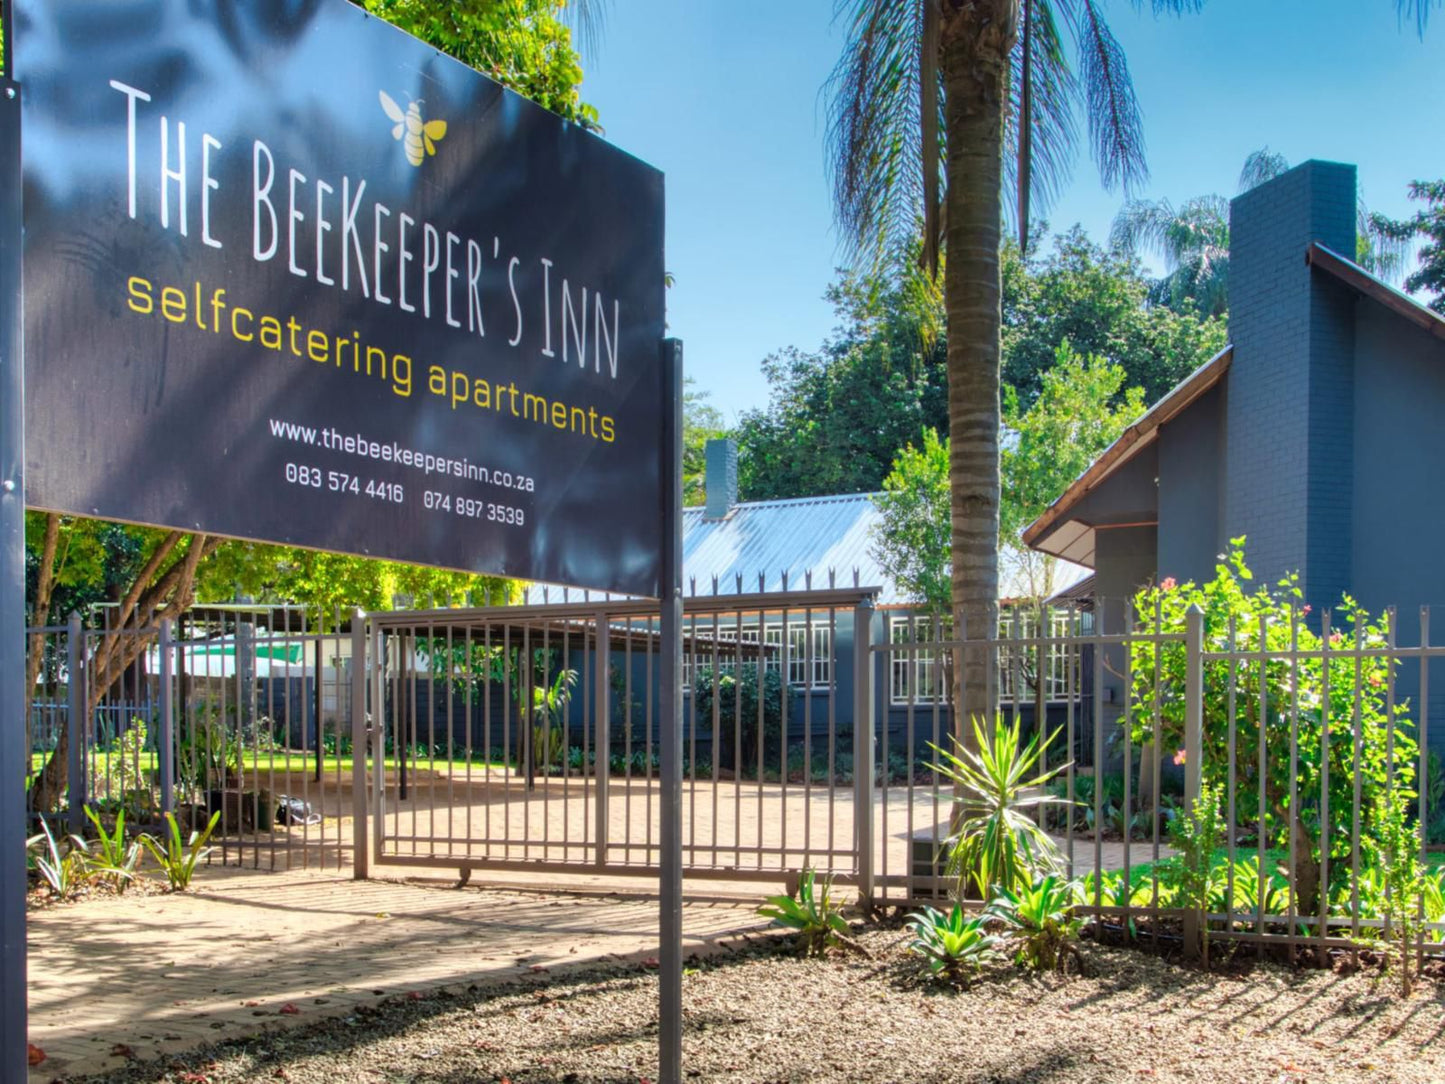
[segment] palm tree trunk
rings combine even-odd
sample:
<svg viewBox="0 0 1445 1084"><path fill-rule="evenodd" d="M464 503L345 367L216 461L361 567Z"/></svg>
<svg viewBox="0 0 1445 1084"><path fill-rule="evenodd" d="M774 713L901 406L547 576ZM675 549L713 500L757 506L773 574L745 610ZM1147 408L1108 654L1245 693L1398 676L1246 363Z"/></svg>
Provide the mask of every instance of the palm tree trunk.
<svg viewBox="0 0 1445 1084"><path fill-rule="evenodd" d="M941 65L945 85L947 144L946 242L944 292L948 329L949 430L952 509L951 573L955 628L972 641L997 637L998 591L1000 368L1000 267L1003 126L1007 68L1017 26L1016 0L975 0L967 4L945 4ZM969 647L955 667L955 734L972 746L970 718L989 718L994 710L993 652L985 647Z"/></svg>

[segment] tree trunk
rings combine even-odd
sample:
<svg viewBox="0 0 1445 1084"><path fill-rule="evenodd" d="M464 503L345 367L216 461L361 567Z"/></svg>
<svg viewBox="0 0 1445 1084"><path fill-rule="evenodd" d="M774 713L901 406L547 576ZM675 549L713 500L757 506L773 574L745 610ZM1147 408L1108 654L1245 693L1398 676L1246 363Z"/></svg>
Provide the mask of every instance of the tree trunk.
<svg viewBox="0 0 1445 1084"><path fill-rule="evenodd" d="M55 578L55 562L58 546L60 519L59 514L49 513L46 517L46 524L37 577L36 595L31 608L31 624L37 627L47 625ZM33 697L43 661L45 637L42 632L30 636L27 650L25 696L25 718L29 717L30 701Z"/></svg>
<svg viewBox="0 0 1445 1084"><path fill-rule="evenodd" d="M1017 26L1017 8L1014 0L945 0L940 66L945 84L947 172L944 292L948 331L947 360L952 520L951 569L955 630L973 641L997 637L998 601L1000 366L1001 301L999 254L1002 224L1002 152L1007 70ZM971 718L989 719L995 709L994 652L986 647L968 647L955 670L955 730L960 740L973 747Z"/></svg>
<svg viewBox="0 0 1445 1084"><path fill-rule="evenodd" d="M92 718L101 698L154 641L160 620L175 618L193 603L196 573L201 561L220 546L224 540L200 534L193 536L185 555L151 583L159 569L185 536L175 531L154 552L122 601L112 633L102 638L93 655L86 662L86 719ZM56 747L31 785L29 805L34 810L47 812L59 808L69 782L68 770L69 726L59 732ZM151 630L145 635L120 633L127 627Z"/></svg>

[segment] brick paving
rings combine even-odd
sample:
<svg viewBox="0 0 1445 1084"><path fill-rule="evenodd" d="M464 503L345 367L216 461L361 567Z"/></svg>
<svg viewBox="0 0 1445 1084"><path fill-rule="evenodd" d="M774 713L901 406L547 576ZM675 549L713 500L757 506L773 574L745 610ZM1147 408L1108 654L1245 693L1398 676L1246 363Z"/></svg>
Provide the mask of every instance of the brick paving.
<svg viewBox="0 0 1445 1084"><path fill-rule="evenodd" d="M217 868L201 872L190 893L98 899L30 914L30 1041L46 1052L47 1061L30 1072L32 1084L68 1075L105 1071L123 1065L127 1055L147 1058L226 1038L305 1023L324 1013L343 1013L387 995L523 977L541 968L570 967L607 958L642 959L657 953L657 901L640 896L560 895L509 889L456 888L445 881L351 880L349 876L313 872L259 873ZM685 952L710 951L723 942L762 929L752 898L692 900L684 907Z"/></svg>

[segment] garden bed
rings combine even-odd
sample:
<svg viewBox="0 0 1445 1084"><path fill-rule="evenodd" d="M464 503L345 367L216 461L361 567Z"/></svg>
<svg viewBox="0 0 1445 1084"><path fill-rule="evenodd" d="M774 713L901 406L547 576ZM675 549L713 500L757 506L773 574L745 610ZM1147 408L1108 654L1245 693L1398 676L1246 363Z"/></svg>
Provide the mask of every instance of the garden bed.
<svg viewBox="0 0 1445 1084"><path fill-rule="evenodd" d="M1228 974L1207 974L1134 949L1083 944L1083 977L1032 976L1001 966L961 989L929 981L898 927L883 927L859 934L873 960L850 954L799 960L778 937L698 963L685 976L685 1064L689 1079L725 1081L1075 1082L1132 1080L1229 1081L1421 1080L1445 1077L1445 1046L1439 1039L1445 994L1435 981L1424 982L1411 1000L1401 1001L1387 975L1290 969L1268 963ZM273 1079L299 1082L388 1081L631 1082L656 1079L656 972L645 966L589 969L490 987L426 991L378 1000L376 1007L272 1035L212 1045L184 1057L140 1064L90 1080L211 1082Z"/></svg>

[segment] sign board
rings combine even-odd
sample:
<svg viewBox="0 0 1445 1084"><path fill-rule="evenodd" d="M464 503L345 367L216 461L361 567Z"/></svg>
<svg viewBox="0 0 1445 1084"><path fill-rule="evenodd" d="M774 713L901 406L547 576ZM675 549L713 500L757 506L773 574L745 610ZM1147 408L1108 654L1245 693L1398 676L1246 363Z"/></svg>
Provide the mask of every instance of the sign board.
<svg viewBox="0 0 1445 1084"><path fill-rule="evenodd" d="M664 333L663 182L659 172L342 0L183 3L179 0L21 0L16 5L16 77L24 84L25 323L28 504L58 511L650 596L660 594L660 342Z"/></svg>

